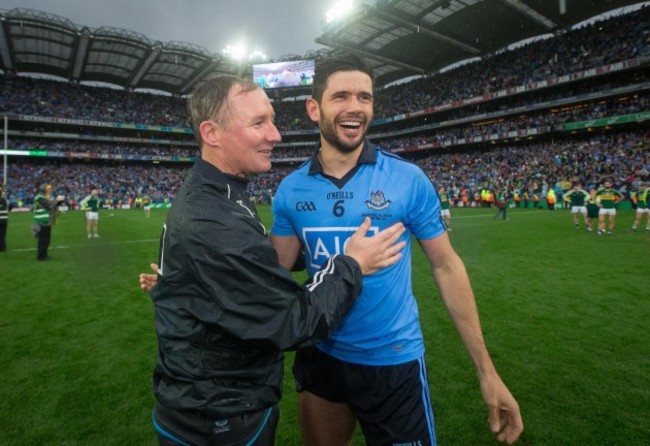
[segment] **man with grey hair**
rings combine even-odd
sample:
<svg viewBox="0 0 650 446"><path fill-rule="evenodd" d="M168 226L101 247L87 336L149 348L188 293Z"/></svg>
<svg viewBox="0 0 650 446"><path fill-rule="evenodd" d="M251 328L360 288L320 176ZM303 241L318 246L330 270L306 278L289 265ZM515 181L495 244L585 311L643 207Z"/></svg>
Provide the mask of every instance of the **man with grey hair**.
<svg viewBox="0 0 650 446"><path fill-rule="evenodd" d="M366 218L348 243L345 254L333 256L306 285L300 286L281 265L247 192L247 181L251 175L268 171L273 146L282 139L274 123L274 111L264 91L252 82L232 76L218 76L198 84L188 103L188 116L201 150L201 156L185 179L163 226L158 263L157 285L150 291L155 311L155 323L158 340L158 358L153 377L153 388L156 401L153 422L162 446L231 444L272 445L279 414L278 408L283 382L283 351L313 344L327 338L350 309L360 291L363 274L370 274L399 260L404 243L396 242L405 229L400 222L371 237L364 237L372 222ZM141 288L146 289L146 275L141 275Z"/></svg>

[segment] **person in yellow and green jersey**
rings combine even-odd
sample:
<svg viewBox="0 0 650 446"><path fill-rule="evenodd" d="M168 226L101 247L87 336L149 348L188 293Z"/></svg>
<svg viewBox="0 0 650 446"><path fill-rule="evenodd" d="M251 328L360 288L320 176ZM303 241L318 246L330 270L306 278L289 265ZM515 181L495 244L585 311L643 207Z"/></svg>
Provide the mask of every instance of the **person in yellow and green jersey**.
<svg viewBox="0 0 650 446"><path fill-rule="evenodd" d="M93 189L90 195L86 196L80 203L82 210L86 211L85 217L86 221L86 226L87 238L99 238L98 231L98 221L100 202L97 189Z"/></svg>
<svg viewBox="0 0 650 446"><path fill-rule="evenodd" d="M585 225L589 232L591 229L591 221L590 223L586 204L590 198L590 194L581 188L580 182L574 182L571 189L563 195L564 202L570 204L573 221L576 229L580 229L579 222L579 214L582 214ZM597 212L596 212L595 218L599 217ZM597 207L595 211L599 211Z"/></svg>
<svg viewBox="0 0 650 446"><path fill-rule="evenodd" d="M522 193L522 197L523 207L524 209L528 209L528 205L530 197L529 189L525 188Z"/></svg>
<svg viewBox="0 0 650 446"><path fill-rule="evenodd" d="M150 197L145 195L142 199L142 204L144 211L145 217L150 217L151 213L151 211L152 201Z"/></svg>
<svg viewBox="0 0 650 446"><path fill-rule="evenodd" d="M596 198L597 189L591 188L589 191L589 197L586 202L586 206L587 216L586 221L587 231L592 232L593 228L594 222L598 222L600 208L597 203L597 196Z"/></svg>
<svg viewBox="0 0 650 446"><path fill-rule="evenodd" d="M641 183L637 192L631 194L631 198L633 202L637 206L635 218L631 230L636 231L643 217L646 216L646 231L650 231L650 210L648 206L648 185L645 183Z"/></svg>
<svg viewBox="0 0 650 446"><path fill-rule="evenodd" d="M613 235L615 225L616 211L616 204L624 198L622 194L619 191L612 188L612 183L610 180L606 180L602 188L597 191L596 196L597 205L600 207L598 220L599 224L598 232L599 236L605 234L609 235ZM609 229L606 231L606 219L609 219Z"/></svg>
<svg viewBox="0 0 650 446"><path fill-rule="evenodd" d="M440 215L444 222L447 229L447 231L451 231L450 225L451 221L450 206L450 194L446 192L445 187L440 187L438 191L441 207Z"/></svg>

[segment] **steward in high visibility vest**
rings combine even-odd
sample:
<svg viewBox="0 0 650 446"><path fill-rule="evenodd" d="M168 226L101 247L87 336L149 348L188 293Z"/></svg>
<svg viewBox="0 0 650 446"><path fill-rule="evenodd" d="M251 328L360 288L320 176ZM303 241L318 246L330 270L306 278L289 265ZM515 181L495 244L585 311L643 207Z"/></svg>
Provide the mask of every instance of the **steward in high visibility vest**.
<svg viewBox="0 0 650 446"><path fill-rule="evenodd" d="M51 239L51 227L55 220L59 205L64 202L64 197L60 195L53 199L51 197L52 186L48 184L44 184L39 187L39 192L34 199L33 207L34 221L32 229L34 234L38 241L37 246L37 260L49 260L48 250Z"/></svg>

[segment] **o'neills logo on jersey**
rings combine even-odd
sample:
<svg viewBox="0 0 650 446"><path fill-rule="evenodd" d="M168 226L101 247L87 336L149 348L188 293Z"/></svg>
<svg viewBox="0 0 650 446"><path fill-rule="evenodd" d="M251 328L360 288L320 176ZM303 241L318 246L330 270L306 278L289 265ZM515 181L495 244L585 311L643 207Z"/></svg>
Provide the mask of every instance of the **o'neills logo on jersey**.
<svg viewBox="0 0 650 446"><path fill-rule="evenodd" d="M300 201L296 203L296 207L295 207L298 212L303 212L316 211L316 207L314 203L310 201Z"/></svg>
<svg viewBox="0 0 650 446"><path fill-rule="evenodd" d="M386 199L382 191L372 192L371 190L370 195L370 200L366 200L365 202L368 208L379 211L379 210L383 210L389 208L392 202Z"/></svg>

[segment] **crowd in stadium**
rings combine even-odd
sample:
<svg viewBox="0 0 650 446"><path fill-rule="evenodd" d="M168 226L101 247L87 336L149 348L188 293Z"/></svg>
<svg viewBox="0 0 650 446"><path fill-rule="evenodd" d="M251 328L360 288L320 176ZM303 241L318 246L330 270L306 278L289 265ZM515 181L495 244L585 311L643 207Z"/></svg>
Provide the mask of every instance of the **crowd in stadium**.
<svg viewBox="0 0 650 446"><path fill-rule="evenodd" d="M376 108L376 116L385 116L412 111L459 100L551 78L619 61L650 55L650 8L645 7L636 12L586 26L546 40L533 42L514 51L507 51L477 63L468 64L435 77L434 81L423 79L394 87L383 94Z"/></svg>
<svg viewBox="0 0 650 446"><path fill-rule="evenodd" d="M537 192L543 197L549 188L561 188L573 179L580 179L586 187L597 187L606 179L611 179L615 187L626 195L638 186L638 182L650 180L650 130L597 135L587 139L551 141L522 145L501 146L490 150L452 151L438 151L415 161L431 176L436 185L451 191L469 190L473 194L476 190L503 187L513 190L528 190ZM91 162L45 161L9 165L11 191L8 198L16 205L29 204L37 186L46 180L54 185L54 193L65 195L73 207L93 188L99 188L103 200L110 199L114 203L126 203L144 195L151 197L154 203L171 202L188 168L188 164L164 165L111 163L95 161ZM251 194L261 201L269 201L281 179L296 165L278 162L270 172L253 178L249 186Z"/></svg>
<svg viewBox="0 0 650 446"><path fill-rule="evenodd" d="M414 159L440 185L451 191L499 187L535 190L542 193L577 176L587 185L598 185L607 177L624 192L634 189L639 180L648 180L650 132L632 129L578 139L560 135L527 144L511 142L478 146L457 144L458 140L497 136L503 141L511 131L548 126L549 132L566 123L647 111L650 100L646 90L583 102L576 105L531 111L534 104L648 81L647 69L609 77L604 80L592 79L529 95L512 97L505 101L491 101L448 111L427 121L404 120L389 129L407 129L440 121L439 116L456 120L482 113L496 113L497 117L480 122L448 125L399 136L371 138L374 143ZM375 118L393 116L505 89L619 61L650 55L650 7L632 13L587 26L459 67L445 73L384 89L376 95ZM185 99L22 77L0 77L0 112L93 121L149 124L186 128ZM160 164L90 160L81 161L59 160L37 161L21 159L9 165L8 197L15 206L28 205L39 183L46 181L54 185L55 193L64 195L73 206L93 188L100 189L102 199L126 203L146 194L156 202L172 201L188 167L188 163ZM193 157L197 154L191 138L172 137L180 143L93 141L91 136L79 139L22 137L10 139L10 148L99 154L105 155ZM261 201L269 201L281 178L296 166L295 160L305 159L314 152L315 134L297 138L298 145L276 147L272 156L276 161L274 170L251 181L250 192ZM276 122L281 131L317 128L306 117L304 99L275 102ZM411 153L407 148L437 145L447 148ZM385 126L373 126L369 134L385 132ZM82 132L104 132L88 126Z"/></svg>
<svg viewBox="0 0 650 446"><path fill-rule="evenodd" d="M555 37L530 43L525 46L473 63L464 65L431 78L420 79L386 89L378 95L375 107L376 118L419 110L510 88L624 60L650 55L650 6L635 12L585 26ZM185 98L123 91L54 81L48 82L21 77L11 79L4 78L0 86L0 112L99 121L147 124L177 127L188 127L185 117ZM275 103L277 125L284 130L316 128L306 117L303 100Z"/></svg>
<svg viewBox="0 0 650 446"><path fill-rule="evenodd" d="M512 131L542 127L553 127L569 122L589 120L644 111L650 108L650 96L642 93L623 100L616 98L594 102L565 110L550 111L546 110L520 115L494 119L480 125L447 127L439 130L431 134L400 138L390 138L374 141L385 148L391 150L401 149L405 147L450 142L463 138L468 139L484 136L499 135L503 136ZM190 145L186 147L117 142L68 141L28 138L21 138L12 143L11 148L20 150L37 149L42 150L102 154L139 155L183 157L193 157L197 155L196 148ZM313 146L307 143L307 147L277 147L273 155L275 159L304 158L313 152Z"/></svg>
<svg viewBox="0 0 650 446"><path fill-rule="evenodd" d="M72 208L77 207L80 201L89 194L92 189L98 189L103 203L108 200L116 206L120 203L134 202L136 198L149 197L154 203L162 203L172 201L176 190L180 187L188 166L184 164L177 167L161 166L146 164L120 164L72 163L56 161L46 161L42 162L16 163L9 165L9 182L11 186L8 198L16 207L29 206L37 189L43 182L53 185L53 195L65 195L68 206Z"/></svg>

